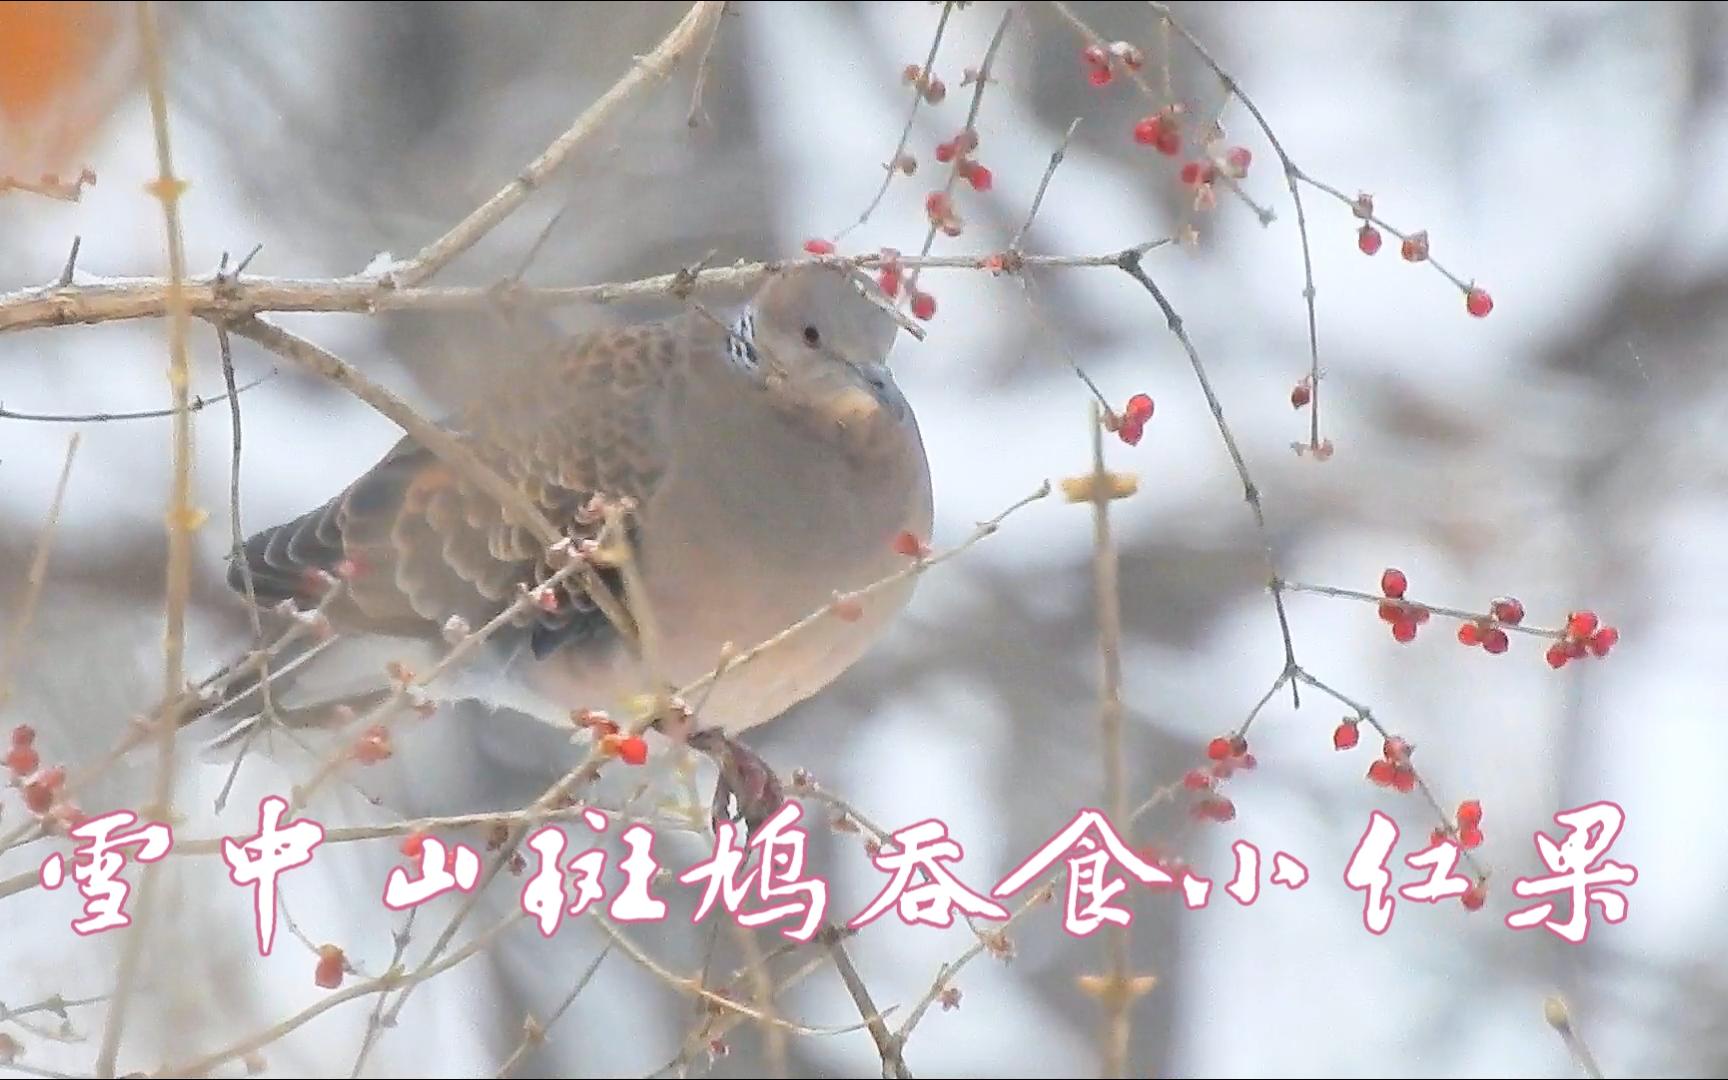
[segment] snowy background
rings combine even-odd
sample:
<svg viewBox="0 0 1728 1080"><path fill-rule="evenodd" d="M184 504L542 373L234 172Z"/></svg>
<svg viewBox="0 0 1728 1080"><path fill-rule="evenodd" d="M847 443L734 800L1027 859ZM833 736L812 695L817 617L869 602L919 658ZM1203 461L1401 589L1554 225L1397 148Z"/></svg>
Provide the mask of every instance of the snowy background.
<svg viewBox="0 0 1728 1080"><path fill-rule="evenodd" d="M1132 937L1133 966L1160 979L1133 1007L1132 1074L1161 1076L1576 1076L1541 1004L1561 992L1610 1076L1713 1076L1723 1071L1728 830L1715 786L1728 764L1721 733L1728 309L1728 16L1710 4L1181 4L1175 9L1260 106L1294 160L1405 229L1427 228L1437 259L1493 292L1495 312L1479 321L1433 269L1358 252L1349 209L1308 188L1329 462L1291 452L1308 427L1288 396L1308 365L1300 241L1276 158L1239 103L1221 114L1227 136L1256 154L1245 189L1278 215L1265 229L1232 197L1198 219L1199 245L1158 249L1145 263L1187 321L1264 497L1279 568L1288 578L1373 591L1385 565L1406 570L1414 597L1473 610L1512 592L1543 627L1590 606L1623 633L1612 657L1551 672L1530 637L1499 658L1459 647L1441 618L1401 647L1365 604L1293 595L1292 624L1302 664L1409 737L1442 800L1481 799L1492 888L1484 911L1400 903L1389 933L1370 936L1342 869L1376 807L1401 824L1400 859L1434 824L1421 804L1363 781L1377 741L1340 755L1329 740L1343 710L1316 693L1275 698L1252 732L1259 769L1229 781L1237 819L1196 828L1178 805L1137 829L1220 882L1204 911L1142 897ZM192 270L263 245L252 273L335 277L420 247L501 185L681 17L681 4L170 5L171 105ZM1240 723L1283 664L1256 531L1187 361L1144 291L1110 268L1037 272L1038 320L1014 278L932 269L922 279L940 304L924 343L903 338L893 364L919 415L935 475L940 548L1038 485L1088 468L1087 395L1068 365L1078 360L1116 404L1143 390L1158 402L1143 443L1107 445L1110 466L1139 474L1141 493L1112 507L1122 556L1127 775L1136 802L1198 761L1207 739ZM490 283L509 273L553 214L566 212L528 278L543 285L621 280L695 263L783 256L852 222L876 189L909 104L900 69L925 57L941 8L928 3L738 4L723 22L698 129L685 127L694 65L686 64L440 282ZM886 642L828 692L752 737L783 775L802 765L890 828L937 816L965 846L965 879L993 883L1101 793L1089 510L1050 499L926 580ZM3 721L36 725L46 759L89 763L160 693L162 512L169 485L168 421L85 424L46 587ZM1128 138L1147 104L1126 85L1088 86L1073 29L1048 5L1018 5L977 123L994 190L958 195L968 231L935 251L987 253L1008 242L1070 120L1082 121L1025 248L1095 255L1173 233L1186 209L1172 163ZM253 951L248 896L208 857L173 861L171 914L158 925L120 1066L145 1071L220 1048L319 999L310 951L284 931L267 962ZM981 957L958 975L962 1006L927 1016L906 1051L916 1075L1097 1075L1100 1010L1074 983L1103 964L1104 942L1069 938L1050 908L1015 926L1012 961ZM529 927L420 989L368 1060L371 1075L491 1075L518 1042L525 1013L546 1017L605 943L578 920L547 942ZM75 205L12 193L0 198L0 293L53 280L77 234L85 273L150 276L165 268L147 104L130 91L81 151L100 179ZM239 377L285 370L244 397L243 515L248 531L300 514L374 461L399 431L364 405L238 341ZM375 775L385 807L343 796L314 806L326 825L523 805L566 765L512 730L440 722ZM0 403L23 412L123 411L166 405L164 324L146 321L0 335ZM1628 814L1612 856L1639 868L1628 919L1575 947L1544 931L1509 931L1510 880L1540 870L1531 836L1561 810L1604 798ZM698 1008L617 951L517 1075L643 1075L674 1058ZM435 414L486 377L486 319L302 314L280 319ZM0 900L0 1003L109 993L120 935L76 938L77 896L66 888ZM395 841L330 848L282 881L294 923L377 975L400 923L377 900ZM963 123L975 67L1007 4L971 3L953 13L936 68L950 94L921 113L910 147L921 162L842 250L917 249L936 145ZM10 623L72 427L0 419L0 605ZM245 622L221 583L230 474L227 410L197 415L197 501L214 512L198 543L191 672L205 671L244 641ZM745 1023L697 1073L874 1076L881 1066L865 1032L776 1040ZM878 1004L910 1007L970 935L881 921L849 946ZM287 790L308 760L250 758L225 812L211 811L226 770L189 758L177 797L177 837L249 830L260 796ZM347 1075L371 1000L337 1007L263 1051L270 1075ZM1234 839L1301 856L1313 879L1242 909L1222 893ZM0 1020L35 1068L88 1071L106 1007L75 1009L67 1042ZM854 835L817 836L838 912L860 909L880 886ZM858 1020L831 967L781 997L783 1014L815 1027ZM634 938L681 975L699 969L707 935L688 928L687 904ZM1101 33L1157 51L1157 22L1138 4L1073 4ZM1212 109L1220 86L1178 46L1177 94ZM135 806L151 776L143 757L88 800ZM195 326L195 394L221 392L214 335ZM443 901L417 916L410 962L449 916ZM41 842L0 856L0 880L35 869ZM738 935L720 934L717 970L742 964ZM494 919L516 899L508 880L488 900ZM0 828L21 820L17 798L0 794ZM565 326L629 312L560 312Z"/></svg>

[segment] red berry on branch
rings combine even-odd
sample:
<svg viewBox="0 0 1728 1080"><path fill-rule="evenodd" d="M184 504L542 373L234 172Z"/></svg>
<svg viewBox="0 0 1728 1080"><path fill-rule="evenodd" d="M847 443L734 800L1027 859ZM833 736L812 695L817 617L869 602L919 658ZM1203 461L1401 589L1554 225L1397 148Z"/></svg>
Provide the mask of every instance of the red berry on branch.
<svg viewBox="0 0 1728 1080"><path fill-rule="evenodd" d="M810 254L820 256L834 254L835 246L830 240L819 238L811 238L804 242L804 250Z"/></svg>
<svg viewBox="0 0 1728 1080"><path fill-rule="evenodd" d="M1358 230L1357 241L1359 249L1363 254L1371 256L1379 251L1383 242L1382 234L1372 225L1364 225Z"/></svg>
<svg viewBox="0 0 1728 1080"><path fill-rule="evenodd" d="M1478 318L1486 317L1493 309L1493 300L1487 292L1477 287L1471 287L1466 294L1466 306L1469 314Z"/></svg>
<svg viewBox="0 0 1728 1080"><path fill-rule="evenodd" d="M1457 632L1457 639L1463 646L1472 647L1481 643L1481 635L1479 627L1473 622L1462 623Z"/></svg>
<svg viewBox="0 0 1728 1080"><path fill-rule="evenodd" d="M1350 749L1358 745L1359 739L1358 724L1352 721L1347 720L1338 724L1333 733L1333 742L1335 749L1341 751Z"/></svg>
<svg viewBox="0 0 1728 1080"><path fill-rule="evenodd" d="M1401 570L1394 568L1388 568L1383 573L1381 580L1381 591L1386 597L1394 599L1401 599L1405 594L1408 584L1406 576Z"/></svg>
<svg viewBox="0 0 1728 1080"><path fill-rule="evenodd" d="M1591 636L1589 644L1590 650L1598 657L1606 656L1612 647L1617 643L1619 635L1617 630L1612 627L1602 627Z"/></svg>
<svg viewBox="0 0 1728 1080"><path fill-rule="evenodd" d="M1496 655L1503 654L1509 650L1509 639L1505 631L1497 627L1493 627L1484 632L1482 639L1483 648L1489 653Z"/></svg>
<svg viewBox="0 0 1728 1080"><path fill-rule="evenodd" d="M1490 612L1497 621L1510 625L1518 625L1524 617L1525 613L1522 603L1514 597L1502 597L1494 600L1491 605Z"/></svg>
<svg viewBox="0 0 1728 1080"><path fill-rule="evenodd" d="M1597 629L1599 622L1597 615L1593 612L1587 610L1569 613L1567 620L1567 632L1575 638L1589 638Z"/></svg>

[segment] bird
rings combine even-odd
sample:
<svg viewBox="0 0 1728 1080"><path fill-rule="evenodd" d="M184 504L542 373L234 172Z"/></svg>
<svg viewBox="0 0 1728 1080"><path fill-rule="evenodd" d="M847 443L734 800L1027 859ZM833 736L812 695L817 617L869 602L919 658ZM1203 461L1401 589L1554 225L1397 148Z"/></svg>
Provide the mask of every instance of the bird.
<svg viewBox="0 0 1728 1080"><path fill-rule="evenodd" d="M740 303L715 309L698 303L659 319L609 326L534 345L527 360L439 423L485 465L523 492L568 541L593 543L620 506L631 575L615 564L566 578L546 602L528 606L426 691L435 700L470 700L567 728L583 709L602 713L659 685L683 686L715 672L726 650L745 650L853 594L842 616L815 619L759 656L715 677L689 707L687 741L719 766L712 819L743 821L753 830L784 802L779 776L738 738L826 688L870 650L910 601L918 575L907 573L907 535L920 542L934 526L931 471L917 418L888 365L902 325L875 279L853 267L796 262L775 269ZM326 715L339 703L377 700L388 661L425 671L450 651L450 627L482 627L555 572L555 552L469 477L408 434L323 504L248 537L229 557L227 584L261 608L319 613L338 640L358 644L354 660L319 682L272 691L283 711ZM651 634L631 633L604 599L627 597L632 579ZM343 586L327 604L318 602L333 578Z"/></svg>

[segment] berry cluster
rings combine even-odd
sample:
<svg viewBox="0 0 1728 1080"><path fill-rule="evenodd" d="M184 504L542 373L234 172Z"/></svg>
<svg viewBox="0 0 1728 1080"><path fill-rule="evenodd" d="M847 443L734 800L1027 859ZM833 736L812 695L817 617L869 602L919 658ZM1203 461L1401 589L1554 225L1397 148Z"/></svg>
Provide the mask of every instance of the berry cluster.
<svg viewBox="0 0 1728 1080"><path fill-rule="evenodd" d="M1143 393L1137 393L1130 398L1119 416L1112 410L1107 410L1103 419L1106 429L1116 433L1121 440L1129 445L1137 445L1143 437L1145 425L1152 417L1155 407L1152 397Z"/></svg>
<svg viewBox="0 0 1728 1080"><path fill-rule="evenodd" d="M1484 814L1479 800L1469 799L1460 803L1455 814L1455 825L1434 828L1430 838L1431 843L1436 845L1452 838L1463 850L1471 850L1480 846L1484 838L1480 825Z"/></svg>
<svg viewBox="0 0 1728 1080"><path fill-rule="evenodd" d="M1374 212L1373 196L1360 192L1351 205L1354 215L1364 223L1357 229L1357 246L1364 255L1374 256L1381 248L1384 242L1380 231L1373 222ZM1426 229L1401 236L1401 256L1406 262L1417 263L1429 261L1429 239ZM1472 284L1464 287L1467 313L1477 318L1486 317L1493 309L1493 300L1488 292Z"/></svg>
<svg viewBox="0 0 1728 1080"><path fill-rule="evenodd" d="M1370 764L1366 774L1368 780L1378 786L1391 788L1401 793L1409 793L1416 788L1417 775L1409 759L1413 748L1402 738L1392 736L1384 739L1381 757Z"/></svg>
<svg viewBox="0 0 1728 1080"><path fill-rule="evenodd" d="M1174 157L1180 153L1182 142L1180 126L1174 107L1166 107L1155 114L1144 117L1135 124L1132 131L1134 141L1141 145L1151 146L1164 155Z"/></svg>
<svg viewBox="0 0 1728 1080"><path fill-rule="evenodd" d="M603 710L581 709L572 714L573 723L579 728L590 732L606 754L617 757L629 765L636 766L641 765L647 760L648 748L646 741L640 736L623 734L616 723Z"/></svg>
<svg viewBox="0 0 1728 1080"><path fill-rule="evenodd" d="M42 770L40 756L35 746L36 732L31 726L22 724L13 728L5 761L7 769L20 789L24 805L33 815L53 819L49 824L57 824L69 829L83 822L85 817L78 807L65 799L64 792L67 776L65 768L59 765Z"/></svg>
<svg viewBox="0 0 1728 1080"><path fill-rule="evenodd" d="M919 65L909 64L903 69L902 80L905 84L915 86L925 101L932 105L940 103L946 98L946 84L932 73L925 72Z"/></svg>
<svg viewBox="0 0 1728 1080"><path fill-rule="evenodd" d="M1235 806L1231 800L1217 791L1217 783L1230 777L1238 770L1253 770L1258 764L1243 735L1215 737L1207 745L1207 756L1211 762L1210 767L1190 769L1183 777L1182 785L1186 790L1200 794L1189 810L1194 818L1222 823L1234 820Z"/></svg>
<svg viewBox="0 0 1728 1080"><path fill-rule="evenodd" d="M1139 47L1125 41L1117 41L1107 45L1090 44L1083 49L1081 58L1089 82L1096 87L1103 87L1110 84L1115 78L1115 67L1119 65L1128 71L1137 72L1144 66L1144 54Z"/></svg>
<svg viewBox="0 0 1728 1080"><path fill-rule="evenodd" d="M1565 627L1561 632L1537 631L1559 639L1547 649L1546 660L1552 668L1559 669L1572 660L1593 656L1604 658L1619 641L1619 632L1615 627L1602 625L1597 615L1588 609L1568 613ZM1456 639L1465 647L1480 647L1487 653L1498 655L1509 651L1510 639L1504 627L1520 627L1525 617L1524 604L1515 597L1501 596L1490 602L1488 614L1467 616L1449 610L1442 613L1462 617ZM1418 626L1428 620L1430 613L1427 607L1404 599L1408 584L1406 576L1400 569L1386 568L1381 577L1381 591L1385 599L1378 605L1379 617L1391 625L1394 638L1403 644L1413 640Z"/></svg>
<svg viewBox="0 0 1728 1080"><path fill-rule="evenodd" d="M1564 667L1569 661L1590 656L1605 657L1618 641L1619 633L1614 627L1601 625L1598 617L1593 611L1583 610L1569 613L1563 638L1547 649L1546 660L1555 670Z"/></svg>
<svg viewBox="0 0 1728 1080"><path fill-rule="evenodd" d="M1416 636L1418 627L1429 620L1429 613L1425 608L1403 601L1408 584L1406 576L1401 570L1389 568L1382 573L1381 592L1388 599L1379 605L1378 611L1381 620L1390 624L1393 638L1401 643L1410 643Z"/></svg>
<svg viewBox="0 0 1728 1080"><path fill-rule="evenodd" d="M977 191L983 192L992 189L994 173L971 156L978 146L978 136L975 129L967 128L950 140L938 144L934 152L936 160L941 163L954 163L957 174Z"/></svg>

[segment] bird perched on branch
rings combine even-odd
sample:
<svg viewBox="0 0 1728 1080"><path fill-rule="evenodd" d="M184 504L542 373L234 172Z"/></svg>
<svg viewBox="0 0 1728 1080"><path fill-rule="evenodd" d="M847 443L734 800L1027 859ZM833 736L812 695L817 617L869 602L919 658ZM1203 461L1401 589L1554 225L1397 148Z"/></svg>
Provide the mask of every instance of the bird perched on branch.
<svg viewBox="0 0 1728 1080"><path fill-rule="evenodd" d="M518 603L561 567L559 556L460 469L407 437L321 507L248 538L229 566L228 583L266 607L311 608L334 576L341 590L323 610L341 645L359 648L360 663L339 681L273 690L284 713L376 699L390 660L422 672L437 664L463 629L479 629L515 603L518 612L486 642L425 689L432 700L476 700L568 727L579 709L611 710L644 694L679 688L714 672L728 646L740 653L909 564L901 534L927 538L932 522L932 488L918 423L886 366L899 326L874 282L856 271L808 263L774 273L743 306L718 311L695 305L663 321L608 328L566 340L444 424L483 463L524 493L564 535L578 542L600 540L608 519L621 522L630 562L621 564L587 544L591 565ZM715 679L691 700L688 739L720 767L714 815L758 823L782 801L772 771L735 739L825 687L862 656L911 597L913 575L846 603Z"/></svg>

